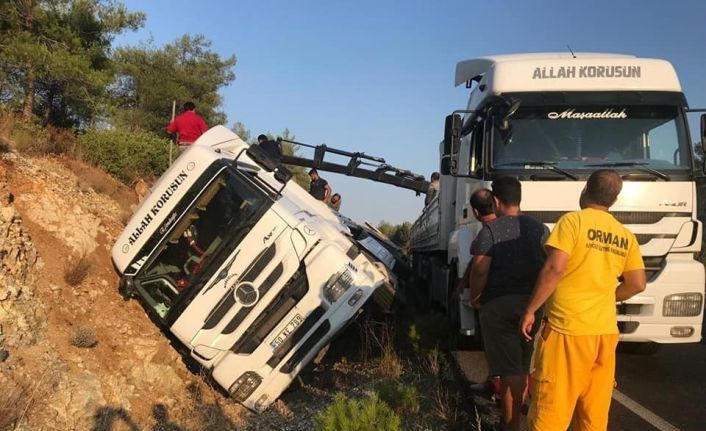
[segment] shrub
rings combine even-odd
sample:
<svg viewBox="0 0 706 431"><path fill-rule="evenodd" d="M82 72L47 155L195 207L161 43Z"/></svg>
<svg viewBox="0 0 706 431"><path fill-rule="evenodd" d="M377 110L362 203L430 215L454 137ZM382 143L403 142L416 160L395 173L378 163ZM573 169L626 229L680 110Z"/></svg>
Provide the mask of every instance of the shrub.
<svg viewBox="0 0 706 431"><path fill-rule="evenodd" d="M380 377L397 379L401 376L404 370L404 366L402 360L393 348L385 348L379 361L377 370Z"/></svg>
<svg viewBox="0 0 706 431"><path fill-rule="evenodd" d="M385 402L393 408L397 413L417 413L419 410L419 397L416 387L402 383L393 379L384 379L377 383L375 389L381 400Z"/></svg>
<svg viewBox="0 0 706 431"><path fill-rule="evenodd" d="M448 324L444 316L437 313L415 315L414 320L407 329L407 340L416 354L423 355L435 349L444 349L449 346L450 340L448 328Z"/></svg>
<svg viewBox="0 0 706 431"><path fill-rule="evenodd" d="M86 278L89 273L91 268L91 264L87 257L83 254L78 260L69 262L64 271L64 280L68 285L73 286L77 286Z"/></svg>
<svg viewBox="0 0 706 431"><path fill-rule="evenodd" d="M123 182L128 184L137 177L160 176L168 166L169 158L169 141L149 132L133 132L122 129L112 129L110 130L89 130L78 138L78 150L80 157L86 161L104 169Z"/></svg>
<svg viewBox="0 0 706 431"><path fill-rule="evenodd" d="M74 332L71 339L71 344L77 347L84 348L90 348L96 345L98 342L97 336L94 330L90 327L80 326Z"/></svg>
<svg viewBox="0 0 706 431"><path fill-rule="evenodd" d="M24 153L37 156L50 155L61 155L63 154L71 156L75 154L76 139L72 130L63 129L52 127L42 127L33 123L19 122L14 125L12 133L12 138L18 151Z"/></svg>
<svg viewBox="0 0 706 431"><path fill-rule="evenodd" d="M382 401L374 394L360 400L347 398L343 393L337 393L333 401L324 412L318 414L314 419L315 429L319 431L392 431L401 430L401 418L395 414L389 406Z"/></svg>

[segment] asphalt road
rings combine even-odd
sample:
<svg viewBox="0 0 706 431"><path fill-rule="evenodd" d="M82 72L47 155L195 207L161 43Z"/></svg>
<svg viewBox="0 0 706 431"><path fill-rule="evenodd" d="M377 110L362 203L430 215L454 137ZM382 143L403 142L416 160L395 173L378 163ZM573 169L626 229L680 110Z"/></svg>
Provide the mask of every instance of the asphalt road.
<svg viewBox="0 0 706 431"><path fill-rule="evenodd" d="M612 405L610 431L656 430L671 431L675 429L686 431L699 431L706 430L706 344L680 344L678 345L663 345L656 354L649 356L634 355L619 353L617 359L616 379L618 383L618 391L640 406L635 409L648 419L643 419L619 402L613 401Z"/></svg>
<svg viewBox="0 0 706 431"><path fill-rule="evenodd" d="M682 344L680 345L663 345L657 353L647 356L618 353L616 376L618 384L611 407L609 431L677 431L706 431L706 344ZM483 352L454 352L454 356L467 380L477 382L483 380L488 373Z"/></svg>

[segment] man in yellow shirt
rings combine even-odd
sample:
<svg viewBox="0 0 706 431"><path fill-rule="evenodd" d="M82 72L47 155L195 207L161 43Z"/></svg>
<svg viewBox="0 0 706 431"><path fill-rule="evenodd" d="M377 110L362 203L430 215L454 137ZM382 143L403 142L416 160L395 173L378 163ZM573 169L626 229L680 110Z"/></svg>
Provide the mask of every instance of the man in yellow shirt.
<svg viewBox="0 0 706 431"><path fill-rule="evenodd" d="M564 215L557 223L545 245L548 255L520 324L520 333L529 340L535 312L545 303L545 321L534 355L534 388L528 418L530 429L543 431L566 430L571 423L573 431L606 430L612 391L614 386L615 350L619 337L615 301L623 301L645 290L646 280L643 263L636 237L607 211L615 202L622 188L622 179L614 170L598 170L591 175L581 195L580 204L582 210Z"/></svg>

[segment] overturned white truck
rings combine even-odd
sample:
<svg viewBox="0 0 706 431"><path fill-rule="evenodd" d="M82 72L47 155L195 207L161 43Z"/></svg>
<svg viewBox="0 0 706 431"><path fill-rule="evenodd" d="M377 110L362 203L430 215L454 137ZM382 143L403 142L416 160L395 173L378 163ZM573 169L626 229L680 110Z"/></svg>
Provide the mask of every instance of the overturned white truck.
<svg viewBox="0 0 706 431"><path fill-rule="evenodd" d="M352 320L375 290L385 282L385 277L353 241L347 228L332 211L292 181L290 172L268 159L257 146L251 147L226 127L218 126L208 131L176 160L137 209L112 250L113 263L121 276L121 290L127 295L138 298L152 319L177 340L177 347L198 362L205 371L237 401L256 411L263 411L283 392L302 368L341 330Z"/></svg>

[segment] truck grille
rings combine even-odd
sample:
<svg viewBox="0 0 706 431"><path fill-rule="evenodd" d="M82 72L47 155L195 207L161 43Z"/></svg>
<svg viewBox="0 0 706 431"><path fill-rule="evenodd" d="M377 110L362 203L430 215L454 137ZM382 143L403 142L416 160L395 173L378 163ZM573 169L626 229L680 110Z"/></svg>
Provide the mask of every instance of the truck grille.
<svg viewBox="0 0 706 431"><path fill-rule="evenodd" d="M282 320L308 292L309 286L305 271L303 264L282 290L260 314L257 318L229 350L239 354L251 354L264 340L269 335L273 328L279 324Z"/></svg>
<svg viewBox="0 0 706 431"><path fill-rule="evenodd" d="M280 372L287 374L291 373L297 365L301 363L306 355L311 352L311 351L316 344L327 335L331 327L330 321L325 320L305 342L300 347L292 357L280 368Z"/></svg>
<svg viewBox="0 0 706 431"><path fill-rule="evenodd" d="M644 262L647 281L649 282L653 281L657 277L664 267L666 262L666 256L643 256L643 262Z"/></svg>
<svg viewBox="0 0 706 431"><path fill-rule="evenodd" d="M279 364L280 362L299 341L305 337L306 335L314 326L325 313L327 311L322 307L317 307L304 321L288 339L274 350L272 357L268 360L267 364L273 368Z"/></svg>
<svg viewBox="0 0 706 431"><path fill-rule="evenodd" d="M671 217L684 217L691 218L691 213L685 212L639 212L617 211L615 212L610 212L618 221L624 224L652 224L657 223L664 218ZM567 211L523 211L523 214L533 217L545 223L556 223L560 217L567 213Z"/></svg>
<svg viewBox="0 0 706 431"><path fill-rule="evenodd" d="M629 334L634 333L637 329L639 325L639 322L628 322L622 321L618 323L619 334Z"/></svg>
<svg viewBox="0 0 706 431"><path fill-rule="evenodd" d="M258 288L260 298L262 298L269 290L280 278L284 271L284 265L280 262L270 275L268 276ZM225 335L233 333L251 311L253 307L242 307L225 327L222 332Z"/></svg>
<svg viewBox="0 0 706 431"><path fill-rule="evenodd" d="M647 243L652 239L674 239L678 236L675 234L634 234L637 240L640 245L643 245Z"/></svg>
<svg viewBox="0 0 706 431"><path fill-rule="evenodd" d="M235 304L235 297L233 291L237 283L233 283L230 289L227 290L215 308L211 312L207 318L202 329L206 330L215 328L226 314ZM276 253L276 246L274 245L269 248L262 251L240 279L239 281L247 281L252 282L259 276L267 265L274 257Z"/></svg>

